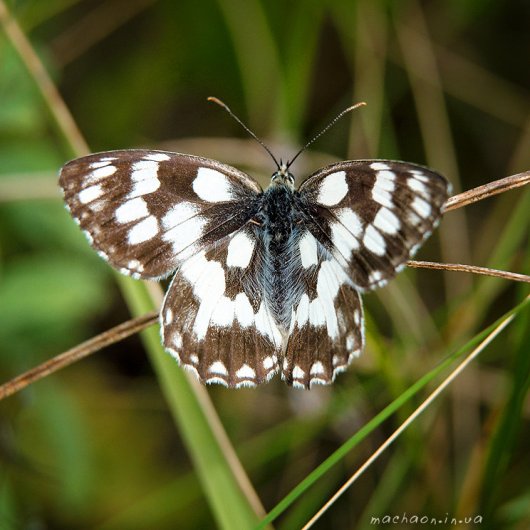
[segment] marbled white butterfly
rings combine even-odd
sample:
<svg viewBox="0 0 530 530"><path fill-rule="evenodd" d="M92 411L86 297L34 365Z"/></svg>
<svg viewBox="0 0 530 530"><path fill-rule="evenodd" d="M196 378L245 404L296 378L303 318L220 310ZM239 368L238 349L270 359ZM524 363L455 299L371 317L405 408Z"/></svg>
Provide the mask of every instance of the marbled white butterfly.
<svg viewBox="0 0 530 530"><path fill-rule="evenodd" d="M328 384L358 356L364 347L363 314L360 293L380 287L401 270L438 223L451 187L444 177L429 169L410 163L386 160L359 160L339 162L320 169L296 188L289 164L279 162L268 187L264 192L256 180L235 168L210 159L164 151L135 149L97 153L68 162L61 170L60 181L67 207L100 256L121 272L134 278L159 279L176 272L167 292L160 315L163 344L182 366L192 371L203 382L235 387L251 386L268 380L279 370L289 386L308 388L313 384Z"/></svg>

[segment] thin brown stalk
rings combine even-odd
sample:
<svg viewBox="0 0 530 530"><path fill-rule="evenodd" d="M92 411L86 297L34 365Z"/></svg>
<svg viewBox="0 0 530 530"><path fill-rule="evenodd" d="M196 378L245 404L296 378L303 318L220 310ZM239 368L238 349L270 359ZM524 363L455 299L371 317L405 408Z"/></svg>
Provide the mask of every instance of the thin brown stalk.
<svg viewBox="0 0 530 530"><path fill-rule="evenodd" d="M482 200L504 192L513 189L523 186L530 183L530 170L507 177L503 178L458 194L449 198L444 205L445 212L457 209Z"/></svg>
<svg viewBox="0 0 530 530"><path fill-rule="evenodd" d="M0 386L0 401L5 398L25 388L32 383L49 375L101 349L124 339L156 323L158 316L158 312L151 312L139 317L131 319L108 330L84 342L73 348L68 350L24 373L18 376L6 383Z"/></svg>
<svg viewBox="0 0 530 530"><path fill-rule="evenodd" d="M441 270L460 272L465 272L469 273L494 277L498 277L510 280L530 283L530 276L522 274L483 267L461 264L452 264L410 260L407 262L407 266L415 268L423 268Z"/></svg>
<svg viewBox="0 0 530 530"><path fill-rule="evenodd" d="M530 113L525 123L522 127L520 135L518 139L514 144L514 148L508 166L510 168L514 168L514 170L524 167L530 166L530 149L527 148L530 144Z"/></svg>
<svg viewBox="0 0 530 530"><path fill-rule="evenodd" d="M353 101L362 101L365 96L370 95L370 104L360 113L358 118L351 120L348 154L352 157L363 152L363 157L375 158L379 150L384 108L384 84L386 53L388 37L388 26L387 19L384 15L382 6L369 0L363 0L357 3L357 9L354 17L356 28L354 36L351 40L351 48L355 82Z"/></svg>
<svg viewBox="0 0 530 530"><path fill-rule="evenodd" d="M518 128L523 127L528 111L529 92L522 84L520 85L501 77L448 48L435 43L434 48L439 61L440 68L444 82L444 89L455 99L472 106L481 111ZM477 87L487 87L487 90L477 90Z"/></svg>
<svg viewBox="0 0 530 530"><path fill-rule="evenodd" d="M89 49L108 36L137 15L151 6L157 0L137 0L133 2L124 0L117 2L105 2L100 4L78 21L68 26L67 30L51 42L51 48L61 67L72 62Z"/></svg>
<svg viewBox="0 0 530 530"><path fill-rule="evenodd" d="M25 174L21 173L12 175L3 175L0 184L0 203L5 203L17 201L46 200L56 200L60 198L60 194L57 184L57 177L50 177L50 172Z"/></svg>
<svg viewBox="0 0 530 530"><path fill-rule="evenodd" d="M32 46L16 20L12 16L4 0L0 0L0 22L9 40L21 58L40 91L57 124L77 155L89 154L90 150L65 103Z"/></svg>
<svg viewBox="0 0 530 530"><path fill-rule="evenodd" d="M433 46L434 52L438 60L439 69L444 82L444 90L452 97L504 122L519 128L523 126L527 115L529 95L528 91L521 86L502 78L465 57L440 44L429 42L428 45ZM404 66L404 58L397 50L391 47L388 51L388 58L397 65ZM424 41L430 38L417 31L415 38L419 46L425 46ZM427 83L431 82L428 72L418 69L416 73ZM476 87L488 87L488 90L477 90ZM498 103L502 101L502 106Z"/></svg>
<svg viewBox="0 0 530 530"><path fill-rule="evenodd" d="M443 381L442 381L414 411L370 456L358 469L339 489L305 525L301 530L308 530L335 502L379 457L431 404L464 370L508 325L516 316L512 314L503 320Z"/></svg>
<svg viewBox="0 0 530 530"><path fill-rule="evenodd" d="M88 154L90 150L60 94L48 75L47 71L19 26L8 10L4 0L0 0L0 21L8 37L40 90L49 109L62 133L77 156ZM235 478L249 502L258 515L264 512L259 499L241 464L229 439L225 432L214 407L210 402L210 407L203 409L205 418L227 461ZM203 403L211 399L203 386L191 384L195 397ZM153 288L159 294L152 299L160 299L162 295L161 287L153 284ZM145 318L150 315L145 315L138 318ZM64 356L68 359L67 351ZM224 433L219 439L220 432ZM194 377L187 375L190 379Z"/></svg>
<svg viewBox="0 0 530 530"><path fill-rule="evenodd" d="M462 189L454 142L451 131L450 122L442 81L438 66L438 61L434 51L422 5L416 0L411 0L403 18L396 26L396 34L398 39L416 108L418 120L428 163L432 167L436 168L449 177L458 192ZM466 215L464 210L445 220L440 233L440 242L443 261L451 262L456 260L471 261L469 239ZM454 279L444 274L445 291L447 299L452 299L467 291L470 286L470 278L464 276ZM424 73L429 77L429 83L421 77Z"/></svg>

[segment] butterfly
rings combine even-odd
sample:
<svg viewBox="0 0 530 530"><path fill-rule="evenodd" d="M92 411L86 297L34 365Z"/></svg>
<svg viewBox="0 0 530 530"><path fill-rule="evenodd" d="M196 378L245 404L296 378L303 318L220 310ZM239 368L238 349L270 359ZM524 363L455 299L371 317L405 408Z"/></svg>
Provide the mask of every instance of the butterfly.
<svg viewBox="0 0 530 530"><path fill-rule="evenodd" d="M166 294L159 317L164 348L185 368L194 373L202 383L217 383L231 388L249 387L269 380L278 370L288 385L301 388L330 383L362 352L365 343L361 293L380 287L397 274L438 224L451 187L446 179L430 169L411 163L387 160L352 160L329 165L310 175L297 189L289 163L279 163L265 192L254 178L235 168L207 158L157 150L132 149L97 153L70 161L61 169L60 180L66 206L100 256L117 270L136 279L163 279L176 271Z"/></svg>

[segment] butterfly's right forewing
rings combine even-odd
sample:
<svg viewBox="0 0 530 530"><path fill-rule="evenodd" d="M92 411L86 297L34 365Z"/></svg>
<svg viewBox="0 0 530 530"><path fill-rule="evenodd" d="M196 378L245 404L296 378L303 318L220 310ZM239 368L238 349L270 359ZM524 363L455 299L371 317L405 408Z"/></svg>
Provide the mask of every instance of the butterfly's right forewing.
<svg viewBox="0 0 530 530"><path fill-rule="evenodd" d="M309 178L301 185L300 190L306 222L316 239L328 249L348 274L356 288L362 291L372 289L383 285L405 266L406 261L412 257L440 220L443 206L448 197L450 186L445 178L428 168L404 162L384 160L359 160L343 162L324 168Z"/></svg>

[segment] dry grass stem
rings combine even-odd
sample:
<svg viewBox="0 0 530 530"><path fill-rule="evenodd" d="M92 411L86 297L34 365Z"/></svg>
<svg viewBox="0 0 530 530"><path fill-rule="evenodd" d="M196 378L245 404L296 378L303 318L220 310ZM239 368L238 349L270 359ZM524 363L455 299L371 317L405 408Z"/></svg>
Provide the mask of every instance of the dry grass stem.
<svg viewBox="0 0 530 530"><path fill-rule="evenodd" d="M23 389L32 383L49 375L107 346L117 342L134 334L157 322L158 316L158 312L151 312L136 318L131 319L100 334L86 341L71 349L64 352L28 371L16 377L10 381L0 386L0 401L5 398Z"/></svg>
<svg viewBox="0 0 530 530"><path fill-rule="evenodd" d="M8 9L4 0L0 0L0 22L9 40L24 63L27 69L34 80L59 127L78 156L91 153L89 148L61 96L26 36Z"/></svg>
<svg viewBox="0 0 530 530"><path fill-rule="evenodd" d="M0 0L0 21L8 37L42 94L50 112L74 153L78 156L89 154L90 150L62 97L49 76L43 64L35 52L26 36L10 13L4 0ZM236 480L250 503L258 514L265 512L255 491L240 462L205 389L192 384L196 400L201 402L205 417ZM120 336L113 333L113 329L89 341L96 349L87 349L86 353L78 352L82 345L60 355L31 371L7 383L0 388L0 401L4 396L4 392L10 391L10 395L25 386L82 357L99 350L102 346L96 340L110 333L112 338L109 344L120 340ZM140 322L137 332L156 321L158 315L149 313L120 325L128 329L132 322ZM153 284L150 289L151 297L155 303L163 298L161 286ZM204 406L209 401L209 407Z"/></svg>
<svg viewBox="0 0 530 530"><path fill-rule="evenodd" d="M396 23L396 34L403 57L405 71L407 75L414 100L424 148L428 165L438 170L443 174L449 177L455 190L460 191L462 186L456 152L445 95L438 67L438 62L433 47L424 13L424 7L416 0L411 0L403 12L402 23ZM447 262L464 261L471 262L470 242L466 212L460 211L446 220L439 234L442 261ZM452 278L444 273L445 290L447 299L454 299L468 291L471 285L471 278L464 276ZM424 73L428 78L427 82L423 77Z"/></svg>
<svg viewBox="0 0 530 530"><path fill-rule="evenodd" d="M503 178L458 194L449 198L444 205L444 211L446 212L457 209L482 200L493 196L525 185L530 182L530 170L507 177Z"/></svg>
<svg viewBox="0 0 530 530"><path fill-rule="evenodd" d="M154 4L156 0L138 0L131 2L122 0L117 2L108 2L100 4L81 18L77 23L73 24L63 33L54 39L51 44L51 48L58 60L59 66L63 67L72 62L98 43L103 40L140 13Z"/></svg>
<svg viewBox="0 0 530 530"><path fill-rule="evenodd" d="M334 503L370 466L406 429L412 422L426 410L429 406L463 371L507 326L514 319L514 315L511 315L506 318L474 349L436 388L414 411L370 456L347 481L322 507L305 525L301 530L306 530L312 527L315 523Z"/></svg>
<svg viewBox="0 0 530 530"><path fill-rule="evenodd" d="M530 283L530 276L522 274L505 271L483 267L460 264L452 264L410 260L406 263L408 267L451 271L460 272L464 272L495 277L498 277L510 280Z"/></svg>

